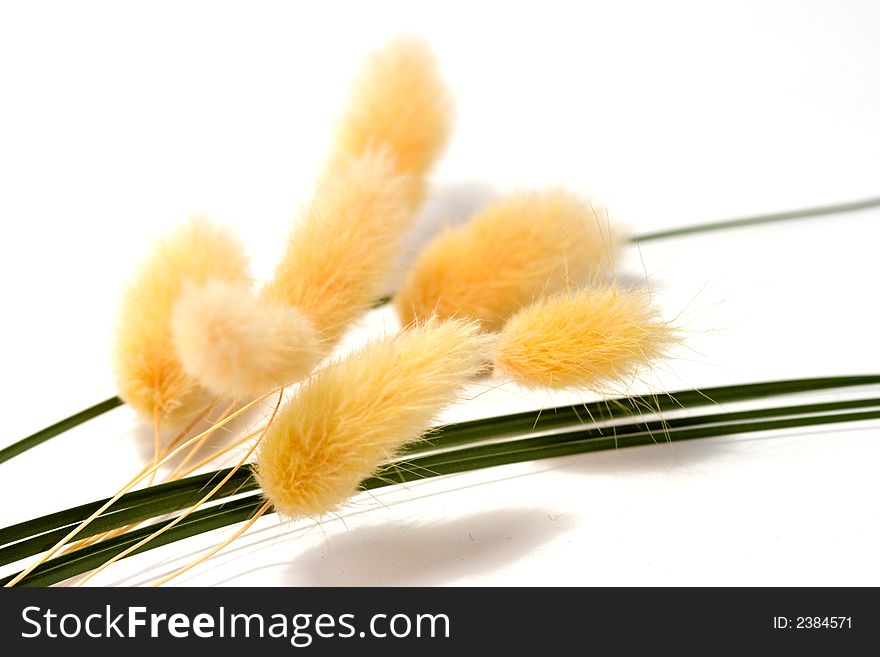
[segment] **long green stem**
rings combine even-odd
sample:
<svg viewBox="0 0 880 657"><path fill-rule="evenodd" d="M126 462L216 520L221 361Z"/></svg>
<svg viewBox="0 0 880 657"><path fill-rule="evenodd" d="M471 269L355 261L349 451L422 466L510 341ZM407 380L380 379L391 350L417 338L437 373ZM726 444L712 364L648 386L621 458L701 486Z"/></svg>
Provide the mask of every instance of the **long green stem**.
<svg viewBox="0 0 880 657"><path fill-rule="evenodd" d="M671 393L627 397L488 418L438 427L424 440L408 445L400 455L405 457L476 442L550 431L567 426L615 420L646 412L701 408L709 405L747 401L788 394L880 384L880 375L864 375L786 380L708 388L699 391L683 390ZM227 474L227 469L127 493L75 537L80 539L187 507L195 502L205 490ZM105 504L106 499L44 516L0 529L0 565L43 550L52 545ZM219 491L215 499L253 490L256 486L248 470L241 470ZM596 429L600 434L611 429Z"/></svg>
<svg viewBox="0 0 880 657"><path fill-rule="evenodd" d="M458 449L407 460L405 469L396 464L387 464L374 476L363 482L363 489L373 489L448 474L464 472L494 466L618 448L749 433L880 419L880 408L867 411L801 415L779 419L746 420L745 413L752 417L768 409L737 413L737 421L697 426L670 427L673 421L697 422L700 418L682 418L671 420L660 431L649 429L649 423L641 423L641 430L634 426L631 432L618 431L613 435L596 435L596 429L579 429L554 434ZM19 583L32 586L47 586L89 571L148 536L159 527L160 523L151 525L53 559L36 568ZM262 496L258 493L195 512L158 538L132 552L136 554L189 537L249 519L264 503ZM870 402L876 405L880 400L842 402L850 409L854 404ZM773 409L790 415L793 408ZM0 581L0 586L12 580L12 575Z"/></svg>
<svg viewBox="0 0 880 657"><path fill-rule="evenodd" d="M852 212L876 207L880 207L880 196L856 201L783 212L744 217L677 228L634 236L631 241L635 243L642 243L674 237L686 236L732 228L750 226L797 219ZM112 397L89 408L33 434L5 448L0 451L0 464L66 431L119 406L123 403L118 397ZM390 301L391 297L383 297L376 302L375 307L379 307Z"/></svg>
<svg viewBox="0 0 880 657"><path fill-rule="evenodd" d="M692 409L707 406L750 401L783 395L833 390L842 388L880 384L880 375L862 375L856 376L806 378L703 388L699 390L681 390L673 392L615 398L583 404L577 404L463 422L439 427L424 440L408 447L402 454L417 453L429 448L447 448L483 439L488 435L494 438L543 432L577 424L606 422L640 414Z"/></svg>
<svg viewBox="0 0 880 657"><path fill-rule="evenodd" d="M662 423L635 425L613 435L597 435L595 430L581 429L486 445L479 445L426 456L406 461L403 468L394 463L386 465L374 476L363 483L364 489L411 481L425 477L450 474L482 468L580 453L705 438L802 427L871 420L880 418L879 400L872 400L871 409L857 412L816 415L812 414L774 419L709 423L692 426L698 418L683 418L688 422L682 426L675 426L673 419L666 423L673 426L663 428Z"/></svg>
<svg viewBox="0 0 880 657"><path fill-rule="evenodd" d="M840 214L880 207L880 196L857 201L790 211L745 217L676 228L644 234L633 237L631 241L641 243L676 237L692 235L740 227L750 226L835 214Z"/></svg>
<svg viewBox="0 0 880 657"><path fill-rule="evenodd" d="M206 490L229 473L230 468L148 488L128 494L137 497L131 498L125 496L116 504L94 520L71 540L79 540L186 508L196 503ZM103 505L108 500L102 500L38 518L32 526L31 521L11 526L2 531L10 530L3 538L10 541L0 549L0 565L4 565L49 549ZM246 466L237 471L212 497L217 500L258 489L250 467ZM73 522L67 522L70 517L78 518Z"/></svg>
<svg viewBox="0 0 880 657"><path fill-rule="evenodd" d="M0 451L0 464L48 440L85 422L101 415L123 404L121 399L117 397L112 397L71 416L24 438Z"/></svg>

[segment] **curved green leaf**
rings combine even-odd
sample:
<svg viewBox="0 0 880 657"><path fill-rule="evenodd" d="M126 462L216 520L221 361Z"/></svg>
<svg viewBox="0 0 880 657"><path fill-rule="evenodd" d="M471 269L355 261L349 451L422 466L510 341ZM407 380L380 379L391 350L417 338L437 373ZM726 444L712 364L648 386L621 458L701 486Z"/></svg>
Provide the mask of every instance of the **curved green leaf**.
<svg viewBox="0 0 880 657"><path fill-rule="evenodd" d="M408 445L401 453L403 457L487 440L548 431L573 425L614 420L639 414L644 411L656 412L751 400L787 394L875 384L880 384L880 375L866 375L787 380L709 388L700 391L684 390L666 394L634 396L488 418L438 427L425 439ZM229 468L155 486L126 494L77 535L77 540L187 507L198 501L213 482L227 475ZM106 499L50 514L0 529L0 566L49 548L106 503ZM257 488L249 468L245 467L235 473L213 499L218 499Z"/></svg>
<svg viewBox="0 0 880 657"><path fill-rule="evenodd" d="M880 196L851 202L754 216L688 226L639 235L634 237L631 241L641 243L670 238L704 233L733 228L757 225L834 214L840 214L880 207Z"/></svg>
<svg viewBox="0 0 880 657"><path fill-rule="evenodd" d="M118 397L112 397L105 400L56 423L24 438L0 451L0 464L50 439L91 419L99 416L123 404L122 400Z"/></svg>
<svg viewBox="0 0 880 657"><path fill-rule="evenodd" d="M508 464L632 446L658 444L658 431L647 430L648 423L642 423L643 430L596 437L594 429L582 429L500 443L463 448L408 460L405 469L390 463L362 484L365 490L443 475ZM748 433L880 419L880 408L867 411L786 417L781 419L742 421L743 414L736 414L741 420L703 426L666 427L662 431L662 443ZM20 584L27 586L48 586L89 571L148 536L164 523L158 523L50 560L33 570ZM262 496L258 493L195 512L167 532L132 553L136 554L208 531L249 519L264 503ZM14 574L0 580L0 585L10 582ZM679 418L693 422L699 418ZM791 413L790 409L774 409Z"/></svg>

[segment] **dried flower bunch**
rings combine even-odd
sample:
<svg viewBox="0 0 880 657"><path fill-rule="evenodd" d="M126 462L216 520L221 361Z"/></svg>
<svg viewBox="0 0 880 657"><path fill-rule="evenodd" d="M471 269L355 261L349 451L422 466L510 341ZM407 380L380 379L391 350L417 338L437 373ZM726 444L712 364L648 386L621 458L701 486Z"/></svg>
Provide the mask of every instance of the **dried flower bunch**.
<svg viewBox="0 0 880 657"><path fill-rule="evenodd" d="M456 401L463 384L494 369L495 376L529 386L602 390L627 381L639 368L662 356L675 337L640 290L619 290L613 282L613 263L622 238L590 203L563 189L517 192L496 200L463 225L447 229L425 246L393 302L403 327L398 335L375 341L343 358L326 361L348 326L376 303L424 196L429 172L449 139L452 115L450 96L425 45L404 39L375 54L357 82L314 196L291 231L272 280L255 291L241 243L203 217L192 221L162 240L134 279L123 301L117 332L116 369L120 396L156 424L157 442L161 426L183 424L220 399L250 401L295 383L302 383L273 418L257 451L257 475L264 494L277 510L291 517L323 515L343 504L378 467L428 431L441 409Z"/></svg>
<svg viewBox="0 0 880 657"><path fill-rule="evenodd" d="M199 508L237 482L260 487L263 499L239 530L188 569L233 540L270 508L290 518L318 517L336 510L368 483L388 482L383 469L402 453L417 453L420 439L431 432L440 412L458 400L465 385L480 376L545 389L586 389L603 393L626 386L641 368L664 356L677 337L641 289L619 289L612 269L623 238L592 203L565 189L520 191L498 198L461 225L447 227L427 243L402 277L393 304L402 329L342 356L332 353L351 324L373 308L394 272L428 188L430 170L449 142L453 103L429 50L420 42L400 39L373 56L358 79L312 198L292 227L271 280L256 288L242 242L204 216L185 221L156 245L128 285L120 307L114 353L119 396L152 424L155 435L155 458L110 498L56 532L15 546L16 552L44 555L5 583L10 586L54 567L45 563L119 544L104 560L73 565L76 574L91 571L80 583L182 523L197 522ZM135 530L138 523L105 522L105 514L141 482L152 484L158 472L176 460L165 482L177 481L243 444L248 449L235 466L193 489L196 501L169 522ZM277 396L271 417L256 430L200 459L195 457L213 432L270 397ZM198 423L225 406L207 430L192 435ZM111 529L85 529L97 519Z"/></svg>

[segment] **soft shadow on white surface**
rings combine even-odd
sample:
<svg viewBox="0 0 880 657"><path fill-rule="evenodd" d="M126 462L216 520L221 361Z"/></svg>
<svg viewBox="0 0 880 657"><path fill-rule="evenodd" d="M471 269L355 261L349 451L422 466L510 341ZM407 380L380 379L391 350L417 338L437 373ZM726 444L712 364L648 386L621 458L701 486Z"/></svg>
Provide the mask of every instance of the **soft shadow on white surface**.
<svg viewBox="0 0 880 657"><path fill-rule="evenodd" d="M475 514L440 522L413 524L386 522L341 533L289 560L261 564L251 568L243 568L233 576L214 582L216 586L241 584L249 576L265 569L278 572L277 586L438 586L453 580L478 576L494 568L505 566L529 555L535 548L572 528L573 519L538 508L528 508ZM138 585L150 583L147 579Z"/></svg>
<svg viewBox="0 0 880 657"><path fill-rule="evenodd" d="M578 526L576 518L549 507L497 508L450 518L400 521L391 509L472 490L471 495L501 482L520 481L527 490L534 475L554 471L560 474L592 475L614 478L640 475L652 470L661 473L673 466L698 467L701 462L722 458L732 445L717 441L702 442L677 451L678 444L667 444L550 459L532 464L535 469L511 476L494 477L477 483L446 487L443 480L432 479L374 491L372 497L361 498L363 506L351 506L340 516L280 525L276 523L254 530L199 568L197 576L211 578L210 571L225 572L230 560L245 564L254 561L264 549L275 555L274 545L290 541L290 560L266 562L251 568L245 566L233 576L212 583L217 586L247 581L247 575L266 570L276 571L275 584L286 586L373 586L438 585L478 577L492 569L505 567L532 553L537 547ZM204 547L174 557L173 562L152 563L136 573L108 584L144 586L200 556ZM296 541L308 541L313 544L300 553ZM190 573L176 583L187 586ZM219 541L234 529L229 528L215 540ZM317 532L324 538L315 544L314 539Z"/></svg>
<svg viewBox="0 0 880 657"><path fill-rule="evenodd" d="M416 503L429 499L509 481L526 479L547 469L543 468L508 476L496 476L473 484L450 485L453 480L447 481L433 478L369 492L364 499L369 500L362 506L357 506L357 502L351 504L339 514L324 517L318 521L311 519L290 522L280 521L274 516L268 516L274 521L266 526L251 529L246 535L221 552L219 556L246 560L262 547L269 547L281 541L304 540L317 533L322 534L324 543L329 545L338 536L359 531L352 523L359 516L385 514L387 519L390 508L409 503ZM205 547L200 547L183 554L175 555L173 561L151 562L139 571L117 580L108 583L115 586L144 586L159 578L173 573L181 566L201 556ZM226 566L212 559L200 568L203 573ZM178 583L186 584L186 576L182 576ZM266 564L262 568L271 568L274 564ZM227 528L225 532L232 532L234 528ZM156 572L156 568L162 568L162 572ZM296 555L296 550L292 549L291 553Z"/></svg>
<svg viewBox="0 0 880 657"><path fill-rule="evenodd" d="M432 586L476 576L524 557L540 544L571 528L571 521L565 516L557 518L549 511L538 508L526 509L502 509L411 526L405 524L383 523L346 532L302 554L284 571L280 584L322 586Z"/></svg>

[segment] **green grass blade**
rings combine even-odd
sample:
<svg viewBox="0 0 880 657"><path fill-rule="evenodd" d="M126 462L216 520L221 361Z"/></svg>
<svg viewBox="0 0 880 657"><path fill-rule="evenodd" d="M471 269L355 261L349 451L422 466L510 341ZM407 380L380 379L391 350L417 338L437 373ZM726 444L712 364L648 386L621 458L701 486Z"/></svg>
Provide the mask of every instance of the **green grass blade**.
<svg viewBox="0 0 880 657"><path fill-rule="evenodd" d="M567 455L620 448L783 429L880 419L880 408L875 408L858 412L787 417L780 419L765 419L748 422L728 422L664 428L658 425L643 425L640 431L635 424L613 434L597 434L596 429L582 429L486 445L481 445L453 450L385 466L372 478L364 482L365 488L408 482L428 477L450 474L482 468Z"/></svg>
<svg viewBox="0 0 880 657"><path fill-rule="evenodd" d="M580 429L551 435L459 449L409 460L405 469L390 464L363 483L363 489L371 489L443 475L514 463L634 446L656 444L658 440L657 432L645 430L623 434L595 436L595 429ZM786 417L779 419L728 422L694 427L667 428L660 437L663 443L722 436L880 419L880 408L867 411ZM93 569L155 531L162 522L51 560L35 569L20 584L31 586L45 586L60 582ZM262 495L254 494L193 513L178 525L133 553L139 553L208 531L243 521L251 517L263 503ZM0 580L0 586L14 578L14 574ZM791 412L791 408L775 410ZM679 418L692 421L697 418Z"/></svg>
<svg viewBox="0 0 880 657"><path fill-rule="evenodd" d="M71 540L79 540L134 523L146 521L168 513L189 507L198 502L212 485L228 473L228 469L135 491L131 499L127 496L94 520ZM25 522L4 529L3 545L0 549L0 565L4 565L49 549L105 503L106 499L36 519L38 523ZM258 486L252 475L250 466L245 466L233 475L214 495L215 500L255 490Z"/></svg>
<svg viewBox="0 0 880 657"><path fill-rule="evenodd" d="M746 420L842 411L880 406L880 398L783 407L677 418L665 421L637 422L604 429L592 428L567 433L577 436L578 440L610 440L623 447L632 435L647 436L661 443L666 432L672 429L712 425L726 426ZM228 469L220 472L194 478L201 489L174 493L174 489L182 487L180 481L168 485L172 493L162 495L163 507L154 506L144 514L144 506L135 504L123 510L101 516L76 538L82 538L136 521L145 521L164 513L187 507L200 499L201 492L213 479L226 474ZM50 548L77 524L72 524L17 542L0 549L0 565L4 565ZM397 462L388 466L377 475L377 480L389 480L399 482L401 467L412 472L414 468L434 470L460 460L453 451L451 460L443 454L413 461ZM217 493L216 499L253 490L258 487L247 466L234 475L232 480ZM517 442L486 446L484 453L491 454L507 451ZM92 505L85 505L76 509L85 517L98 507ZM542 443L539 439L528 438L528 444L531 448ZM476 450L467 454L469 458L483 453ZM137 491L140 500L149 490ZM549 436L550 443L556 440L555 436Z"/></svg>
<svg viewBox="0 0 880 657"><path fill-rule="evenodd" d="M162 504L164 499L183 493L197 495L212 484L217 478L223 476L228 470L219 470L170 482L127 493L102 515L111 515L130 508L137 508L148 502L155 501ZM74 507L0 529L0 545L55 529L67 527L71 530L75 524L88 517L107 502L109 498ZM155 515L165 512L161 506ZM167 511L172 511L177 509L171 508Z"/></svg>
<svg viewBox="0 0 880 657"><path fill-rule="evenodd" d="M119 406L124 402L117 397L112 397L103 401L73 415L20 440L0 450L0 464L40 444L89 420L99 416Z"/></svg>
<svg viewBox="0 0 880 657"><path fill-rule="evenodd" d="M830 390L848 387L876 385L880 384L880 375L807 378L713 387L697 390L681 390L669 393L632 396L493 417L439 427L424 440L410 445L402 454L418 453L429 448L446 448L470 443L476 440L545 431L576 424L607 421L636 415L702 407L710 405L749 401L783 395Z"/></svg>
<svg viewBox="0 0 880 657"><path fill-rule="evenodd" d="M701 391L685 390L665 394L627 397L488 418L440 427L425 440L411 444L402 452L402 456L411 456L439 449L447 449L479 441L553 430L586 422L614 420L638 414L645 410L656 412L751 400L787 394L875 384L880 384L880 375L865 375L786 380L708 388ZM175 511L195 503L212 483L228 474L228 468L126 494L79 534L77 538L82 538ZM50 547L105 503L106 499L57 512L0 529L0 564L8 563ZM236 473L213 498L218 499L256 488L248 468Z"/></svg>
<svg viewBox="0 0 880 657"><path fill-rule="evenodd" d="M633 237L631 241L641 243L676 237L692 235L734 228L828 215L846 213L880 207L880 196L851 202L755 216L718 221L643 234Z"/></svg>
<svg viewBox="0 0 880 657"><path fill-rule="evenodd" d="M684 429L689 427L728 426L751 421L790 417L805 418L810 415L838 413L855 410L880 409L880 398L860 399L748 410L735 412L705 414L666 419L632 422L604 428L567 425L565 435L577 436L578 440L611 440L621 447L630 446L625 442L632 436L646 436L652 439L648 442L663 443L667 431ZM516 444L538 444L543 438L553 442L563 431L545 436L535 436L474 446L470 448L448 449L424 457L414 458L402 458L387 465L381 472L392 471L397 467L427 466L433 463L444 463L447 455L455 455L466 450L468 458L479 453L479 449L485 448L488 453L495 453Z"/></svg>
<svg viewBox="0 0 880 657"><path fill-rule="evenodd" d="M120 536L50 560L40 566L22 580L21 585L30 586L47 586L92 570L173 520L169 520L137 529ZM139 549L133 551L130 556L209 531L249 519L264 502L258 494L203 509L195 512L164 534L154 539ZM6 585L15 575L0 580L0 586Z"/></svg>

